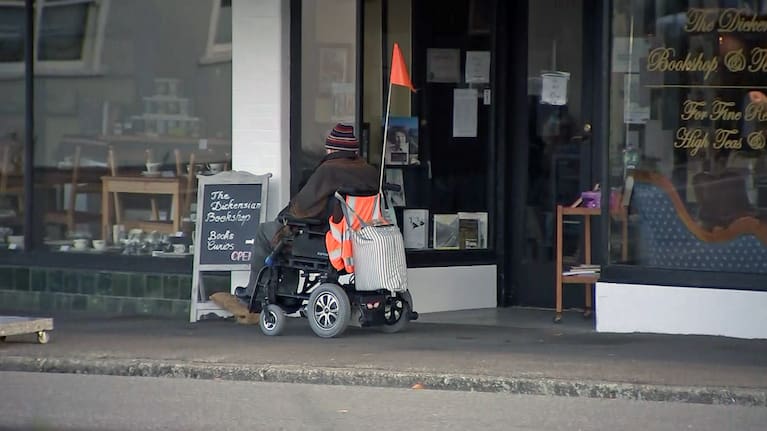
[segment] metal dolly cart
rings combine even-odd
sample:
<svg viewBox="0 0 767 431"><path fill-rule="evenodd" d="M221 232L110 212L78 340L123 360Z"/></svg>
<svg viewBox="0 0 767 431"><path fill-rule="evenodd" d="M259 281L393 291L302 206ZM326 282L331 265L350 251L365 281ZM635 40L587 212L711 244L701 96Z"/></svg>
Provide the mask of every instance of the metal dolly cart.
<svg viewBox="0 0 767 431"><path fill-rule="evenodd" d="M0 342L4 342L7 336L19 335L36 333L38 343L43 344L49 343L50 335L49 331L53 330L53 318L10 316L0 316Z"/></svg>

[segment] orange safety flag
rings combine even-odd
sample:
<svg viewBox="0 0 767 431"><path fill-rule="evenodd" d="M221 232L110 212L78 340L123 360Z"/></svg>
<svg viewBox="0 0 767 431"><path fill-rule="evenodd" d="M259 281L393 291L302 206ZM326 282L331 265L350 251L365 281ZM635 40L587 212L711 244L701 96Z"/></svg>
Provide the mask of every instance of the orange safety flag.
<svg viewBox="0 0 767 431"><path fill-rule="evenodd" d="M394 42L390 78L390 83L394 85L405 86L415 93L415 88L414 88L409 75L406 64L398 43Z"/></svg>

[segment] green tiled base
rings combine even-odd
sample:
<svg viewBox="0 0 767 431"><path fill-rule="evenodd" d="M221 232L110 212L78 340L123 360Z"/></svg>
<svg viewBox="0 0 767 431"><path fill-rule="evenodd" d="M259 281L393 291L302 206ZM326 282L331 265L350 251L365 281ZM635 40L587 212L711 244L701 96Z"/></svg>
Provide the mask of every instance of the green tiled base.
<svg viewBox="0 0 767 431"><path fill-rule="evenodd" d="M28 292L0 290L0 309L5 310L24 312L52 312L59 311L122 315L137 315L188 318L190 302L189 300L172 300L105 296L62 293L40 292Z"/></svg>
<svg viewBox="0 0 767 431"><path fill-rule="evenodd" d="M2 266L0 270L0 309L26 311L72 311L101 314L106 313L122 315L147 315L187 317L189 312L191 285L191 275L177 275L82 271L41 268L12 267ZM228 292L230 287L230 276L210 275L205 274L204 279L205 290L210 294L222 291Z"/></svg>

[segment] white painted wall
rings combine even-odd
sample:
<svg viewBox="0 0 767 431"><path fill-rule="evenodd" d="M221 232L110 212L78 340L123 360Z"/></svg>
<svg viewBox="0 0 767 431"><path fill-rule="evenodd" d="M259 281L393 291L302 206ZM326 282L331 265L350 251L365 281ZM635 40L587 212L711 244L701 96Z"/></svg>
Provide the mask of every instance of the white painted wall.
<svg viewBox="0 0 767 431"><path fill-rule="evenodd" d="M483 265L481 266L438 267L430 268L417 268L408 270L408 286L412 296L416 311L420 313L497 307L497 269L495 265Z"/></svg>
<svg viewBox="0 0 767 431"><path fill-rule="evenodd" d="M290 199L289 132L290 106L290 36L290 25L289 0L249 0L232 2L233 11L232 22L233 31L232 64L232 168L257 174L271 173L267 207L267 219L273 219ZM231 288L247 284L248 271L232 272Z"/></svg>
<svg viewBox="0 0 767 431"><path fill-rule="evenodd" d="M596 283L596 328L598 332L608 332L629 333L633 332L681 334L716 335L743 338L767 338L767 292L719 289L676 287L648 285L607 283Z"/></svg>
<svg viewBox="0 0 767 431"><path fill-rule="evenodd" d="M288 0L251 0L233 3L232 108L233 126L232 159L233 169L247 171L255 174L272 173L267 204L267 219L273 219L279 211L289 200L290 169L289 164L290 73L289 66L290 41L289 4Z"/></svg>

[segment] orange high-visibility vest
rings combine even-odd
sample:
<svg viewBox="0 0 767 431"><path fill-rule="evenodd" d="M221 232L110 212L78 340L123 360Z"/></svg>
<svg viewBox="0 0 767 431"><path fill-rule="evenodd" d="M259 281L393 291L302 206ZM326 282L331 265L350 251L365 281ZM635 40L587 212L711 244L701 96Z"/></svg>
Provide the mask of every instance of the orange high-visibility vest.
<svg viewBox="0 0 767 431"><path fill-rule="evenodd" d="M329 219L330 230L326 234L325 242L331 264L335 269L339 271L343 269L348 273L354 273L351 234L344 216L338 223L334 223L331 215ZM346 204L357 213L361 218L367 222L378 219L383 219L380 204L380 200L378 195L374 196L346 196ZM350 213L352 229L357 231L362 226L356 216Z"/></svg>

